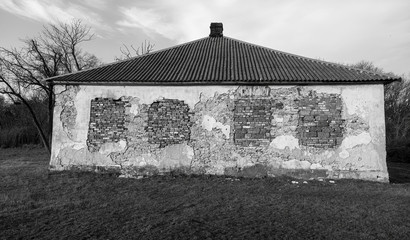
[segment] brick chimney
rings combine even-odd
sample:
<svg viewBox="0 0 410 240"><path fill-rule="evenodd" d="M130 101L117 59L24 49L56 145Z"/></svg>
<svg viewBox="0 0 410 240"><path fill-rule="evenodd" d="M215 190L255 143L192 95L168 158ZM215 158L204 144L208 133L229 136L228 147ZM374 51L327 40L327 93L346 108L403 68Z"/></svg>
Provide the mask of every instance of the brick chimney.
<svg viewBox="0 0 410 240"><path fill-rule="evenodd" d="M223 24L221 23L217 23L213 22L212 24L211 22L210 29L210 35L208 36L213 37L222 37L223 35Z"/></svg>

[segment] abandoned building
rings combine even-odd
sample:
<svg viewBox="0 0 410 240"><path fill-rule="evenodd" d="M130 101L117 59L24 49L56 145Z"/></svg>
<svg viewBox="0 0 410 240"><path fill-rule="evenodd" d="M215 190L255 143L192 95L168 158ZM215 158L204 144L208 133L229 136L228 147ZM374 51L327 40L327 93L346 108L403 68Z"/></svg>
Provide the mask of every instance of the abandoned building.
<svg viewBox="0 0 410 240"><path fill-rule="evenodd" d="M48 80L53 85L56 96L53 119L53 137L50 170L76 169L98 171L117 171L126 176L147 175L175 171L196 174L211 174L255 177L289 175L300 178L352 178L388 182L385 143L384 85L399 79L341 65L286 53L223 36L223 27L221 23L212 23L210 35L200 39L126 60L112 63L95 68L52 78Z"/></svg>

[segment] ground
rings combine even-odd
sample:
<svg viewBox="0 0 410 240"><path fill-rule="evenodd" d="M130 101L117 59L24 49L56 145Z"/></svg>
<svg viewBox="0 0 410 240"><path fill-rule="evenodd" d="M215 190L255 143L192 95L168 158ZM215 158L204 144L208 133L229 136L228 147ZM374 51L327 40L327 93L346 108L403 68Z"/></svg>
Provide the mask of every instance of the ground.
<svg viewBox="0 0 410 240"><path fill-rule="evenodd" d="M0 149L0 239L20 239L24 238L45 239L194 239L267 239L277 238L304 239L410 239L410 183L390 184L353 180L319 181L300 181L289 178L250 179L209 176L186 176L175 173L169 175L138 179L123 179L114 175L71 172L49 173L47 169L49 156L40 148L22 148L20 149ZM393 164L388 166L396 173L392 179L396 182L402 182L409 179L410 169L406 164Z"/></svg>

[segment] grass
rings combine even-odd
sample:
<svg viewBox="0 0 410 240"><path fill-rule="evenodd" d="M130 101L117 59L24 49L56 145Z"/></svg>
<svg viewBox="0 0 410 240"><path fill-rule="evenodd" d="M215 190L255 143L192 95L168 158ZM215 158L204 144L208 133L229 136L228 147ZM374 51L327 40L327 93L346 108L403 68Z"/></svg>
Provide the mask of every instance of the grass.
<svg viewBox="0 0 410 240"><path fill-rule="evenodd" d="M236 179L224 177L170 175L139 179L125 179L114 176L89 173L71 172L47 173L48 157L41 148L21 148L19 149L0 149L0 239L83 239L87 238L100 239L284 239L410 239L410 184L386 184L362 181L346 180L336 180L334 184L327 181L309 181L305 183L291 184L294 179L286 178L252 179Z"/></svg>

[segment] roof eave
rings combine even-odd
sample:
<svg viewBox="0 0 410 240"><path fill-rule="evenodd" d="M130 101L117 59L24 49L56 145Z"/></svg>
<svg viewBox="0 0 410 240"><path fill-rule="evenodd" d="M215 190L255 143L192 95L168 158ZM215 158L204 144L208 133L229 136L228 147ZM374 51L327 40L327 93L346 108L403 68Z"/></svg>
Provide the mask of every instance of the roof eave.
<svg viewBox="0 0 410 240"><path fill-rule="evenodd" d="M69 81L53 81L52 79L46 80L50 82L54 85L87 85L122 86L204 86L227 85L260 85L264 86L271 85L347 85L370 84L389 84L395 81L402 81L402 78L393 78L391 79L376 80L356 81L292 81L286 80L280 81L276 80L275 82L269 81L250 81L246 82L240 81L205 81L207 82L199 81L198 82L192 81L185 81L183 82L179 81L170 82L148 81L141 82L123 81Z"/></svg>

